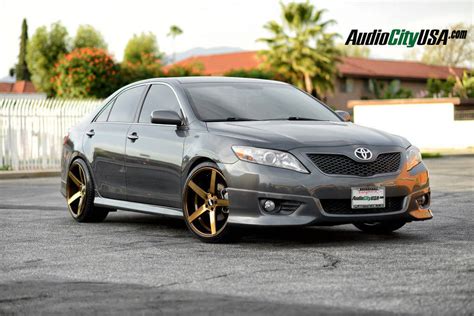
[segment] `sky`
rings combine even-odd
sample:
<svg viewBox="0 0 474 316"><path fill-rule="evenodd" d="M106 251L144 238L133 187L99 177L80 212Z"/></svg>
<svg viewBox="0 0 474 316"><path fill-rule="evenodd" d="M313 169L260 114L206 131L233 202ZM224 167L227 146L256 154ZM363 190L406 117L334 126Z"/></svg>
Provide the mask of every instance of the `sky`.
<svg viewBox="0 0 474 316"><path fill-rule="evenodd" d="M59 21L68 29L70 36L74 35L79 25L90 24L100 31L108 44L109 50L119 62L122 58L124 46L133 35L143 32L153 32L156 36L161 50L170 55L173 50L173 41L166 36L171 25L176 24L185 32L177 38L174 45L176 53L196 47L232 46L248 50L254 50L264 48L256 39L268 35L262 27L268 20L280 20L280 8L278 0L117 0L84 0L78 1L56 0L0 0L0 78L8 75L8 70L16 63L19 47L19 40L22 19L27 17L30 38L37 27ZM394 1L390 0L364 1L310 0L318 8L328 9L324 17L328 19L334 19L338 23L330 29L341 34L341 41L346 39L351 29L358 29L362 31L372 31L376 29L390 30L394 28L402 28L416 31L425 28L444 28L459 21L472 25L474 17L474 0L450 1ZM371 46L371 57L387 59L402 59L412 48L388 46Z"/></svg>

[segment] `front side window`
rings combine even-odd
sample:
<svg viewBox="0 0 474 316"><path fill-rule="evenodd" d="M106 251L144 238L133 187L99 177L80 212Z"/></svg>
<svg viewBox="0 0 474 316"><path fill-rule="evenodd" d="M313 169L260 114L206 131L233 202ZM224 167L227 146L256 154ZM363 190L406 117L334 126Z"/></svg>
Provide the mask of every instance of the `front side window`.
<svg viewBox="0 0 474 316"><path fill-rule="evenodd" d="M159 110L173 111L179 113L180 113L180 107L177 99L172 89L165 85L157 84L159 85L152 85L149 90L145 99L139 118L139 122L144 123L150 123L151 117L151 112Z"/></svg>
<svg viewBox="0 0 474 316"><path fill-rule="evenodd" d="M109 122L133 122L136 111L145 88L145 86L137 86L129 89L125 91L118 96L115 101L108 119Z"/></svg>
<svg viewBox="0 0 474 316"><path fill-rule="evenodd" d="M259 120L276 120L301 119L331 121L340 121L336 114L323 105L315 99L292 86L274 83L193 83L191 84L184 84L184 88L188 96L190 102L199 118L203 121Z"/></svg>

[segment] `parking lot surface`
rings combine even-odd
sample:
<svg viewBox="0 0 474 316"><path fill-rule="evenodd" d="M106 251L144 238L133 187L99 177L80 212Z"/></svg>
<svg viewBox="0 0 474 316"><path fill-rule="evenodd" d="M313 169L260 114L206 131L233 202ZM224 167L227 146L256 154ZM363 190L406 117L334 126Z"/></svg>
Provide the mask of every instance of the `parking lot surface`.
<svg viewBox="0 0 474 316"><path fill-rule="evenodd" d="M242 239L232 244L204 244L192 237L181 220L120 211L110 214L105 222L96 224L75 223L66 211L64 198L59 194L59 178L0 180L0 313L101 313L232 314L239 315L244 313L281 315L348 314L473 314L474 280L474 157L450 157L426 160L431 175L433 220L408 224L397 233L383 236L365 234L350 226L279 229L246 229Z"/></svg>

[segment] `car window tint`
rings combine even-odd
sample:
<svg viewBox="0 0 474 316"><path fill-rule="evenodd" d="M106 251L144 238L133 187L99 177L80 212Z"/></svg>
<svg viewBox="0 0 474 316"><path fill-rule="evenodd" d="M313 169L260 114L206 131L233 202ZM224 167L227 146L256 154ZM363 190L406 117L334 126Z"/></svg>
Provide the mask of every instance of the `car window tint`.
<svg viewBox="0 0 474 316"><path fill-rule="evenodd" d="M130 88L119 95L116 99L112 108L108 121L111 122L132 122L138 105L143 92L146 86L140 86L138 87Z"/></svg>
<svg viewBox="0 0 474 316"><path fill-rule="evenodd" d="M146 97L142 110L140 114L139 122L146 123L150 123L151 119L151 112L158 110L163 110L174 111L180 114L180 107L177 99L173 91L170 87L163 85L152 85L149 90Z"/></svg>
<svg viewBox="0 0 474 316"><path fill-rule="evenodd" d="M112 101L109 101L100 114L97 116L96 121L97 122L103 122L107 121L108 116L114 100L110 100Z"/></svg>
<svg viewBox="0 0 474 316"><path fill-rule="evenodd" d="M200 119L204 121L215 121L233 119L272 120L284 119L292 117L319 120L340 121L336 114L323 105L318 101L297 89L288 85L268 83L193 83L191 84L184 84L184 87L192 106Z"/></svg>

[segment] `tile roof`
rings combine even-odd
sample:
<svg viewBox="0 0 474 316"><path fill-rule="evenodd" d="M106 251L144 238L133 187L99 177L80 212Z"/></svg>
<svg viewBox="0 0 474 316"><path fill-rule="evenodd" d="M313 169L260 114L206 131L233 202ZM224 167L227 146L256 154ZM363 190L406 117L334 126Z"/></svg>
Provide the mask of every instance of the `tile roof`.
<svg viewBox="0 0 474 316"><path fill-rule="evenodd" d="M194 56L180 61L172 65L168 65L165 70L173 65L188 66L192 66L196 64L201 64L204 68L204 73L208 75L222 75L230 70L241 69L249 70L258 67L261 61L259 59L255 51L248 51L246 52L241 52L220 54L200 56Z"/></svg>
<svg viewBox="0 0 474 316"><path fill-rule="evenodd" d="M36 93L36 90L32 82L28 81L18 81L13 83L1 82L0 85L0 93L11 93L15 94L28 93Z"/></svg>
<svg viewBox="0 0 474 316"><path fill-rule="evenodd" d="M342 75L349 76L388 78L413 79L425 79L430 78L445 79L453 75L449 67L443 66L428 65L420 62L408 61L384 60L350 57L345 57L339 65L339 70ZM463 73L464 69L462 68L453 67L452 71L459 76Z"/></svg>
<svg viewBox="0 0 474 316"><path fill-rule="evenodd" d="M350 57L344 57L338 67L339 71L342 76L366 77L377 78L396 78L401 79L424 80L428 78L432 78L445 79L452 75L449 67L429 65L419 62L391 60L384 60ZM191 57L175 63L175 65L186 66L192 66L197 63L203 64L205 75L222 75L230 70L237 69L250 69L258 67L261 61L254 50L245 52L230 53ZM455 67L451 69L458 75L461 75L464 69ZM170 67L173 65L168 65L165 69Z"/></svg>

